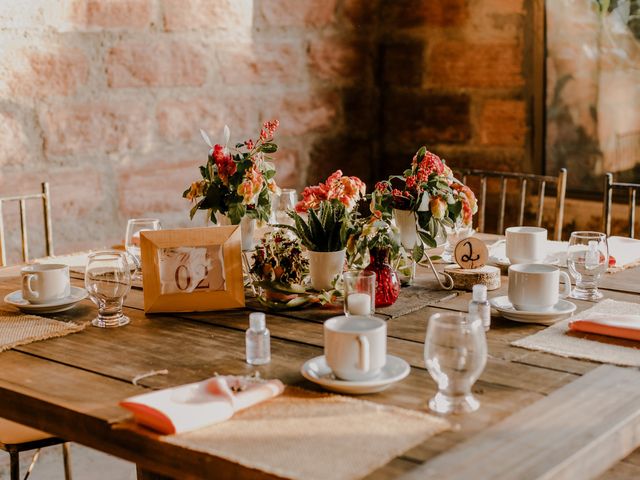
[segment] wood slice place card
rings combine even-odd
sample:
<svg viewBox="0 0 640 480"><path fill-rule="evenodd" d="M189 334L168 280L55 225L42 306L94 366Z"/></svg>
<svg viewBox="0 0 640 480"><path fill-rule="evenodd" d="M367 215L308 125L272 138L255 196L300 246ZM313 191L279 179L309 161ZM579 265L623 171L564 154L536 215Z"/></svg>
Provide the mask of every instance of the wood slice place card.
<svg viewBox="0 0 640 480"><path fill-rule="evenodd" d="M474 269L464 269L457 265L453 264L445 267L444 271L450 275L454 283L454 288L458 289L472 291L473 285L480 284L485 285L489 291L498 289L501 285L501 280L500 269L496 267L488 265Z"/></svg>
<svg viewBox="0 0 640 480"><path fill-rule="evenodd" d="M475 237L468 237L458 242L454 249L454 259L459 266L464 269L473 269L482 267L487 264L489 256L488 248L483 241Z"/></svg>

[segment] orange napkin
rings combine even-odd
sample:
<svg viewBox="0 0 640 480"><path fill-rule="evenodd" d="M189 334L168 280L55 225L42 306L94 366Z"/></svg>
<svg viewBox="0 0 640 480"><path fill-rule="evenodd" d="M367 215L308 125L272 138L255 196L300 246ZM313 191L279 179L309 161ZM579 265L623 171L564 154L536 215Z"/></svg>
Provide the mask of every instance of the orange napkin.
<svg viewBox="0 0 640 480"><path fill-rule="evenodd" d="M284 391L284 386L280 380L265 381L248 377L226 376L219 376L203 381L135 396L120 402L120 406L131 411L136 422L164 434L170 434L186 432L224 421L232 417L234 413L279 395Z"/></svg>
<svg viewBox="0 0 640 480"><path fill-rule="evenodd" d="M594 314L589 315L587 319L580 319L570 322L569 326L571 330L598 334L608 336L640 341L640 315L612 314Z"/></svg>

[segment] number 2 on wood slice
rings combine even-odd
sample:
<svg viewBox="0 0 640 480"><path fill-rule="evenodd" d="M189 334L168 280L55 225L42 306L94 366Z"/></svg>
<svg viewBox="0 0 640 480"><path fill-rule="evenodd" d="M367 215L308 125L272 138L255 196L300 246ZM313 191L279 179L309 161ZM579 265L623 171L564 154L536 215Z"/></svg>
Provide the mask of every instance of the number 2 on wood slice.
<svg viewBox="0 0 640 480"><path fill-rule="evenodd" d="M454 257L457 264L464 269L475 269L486 265L488 258L488 249L483 241L475 237L469 237L457 243L454 250Z"/></svg>

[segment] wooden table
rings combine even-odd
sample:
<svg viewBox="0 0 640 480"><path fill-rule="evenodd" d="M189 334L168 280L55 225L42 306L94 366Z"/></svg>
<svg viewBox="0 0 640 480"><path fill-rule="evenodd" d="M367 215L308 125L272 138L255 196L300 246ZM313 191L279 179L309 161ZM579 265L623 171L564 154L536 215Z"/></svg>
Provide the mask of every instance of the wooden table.
<svg viewBox="0 0 640 480"><path fill-rule="evenodd" d="M118 401L130 395L205 379L215 372L242 375L258 371L265 378L277 377L287 384L315 390L315 386L302 378L298 370L304 361L322 353L322 322L308 317L304 312L268 315L267 320L272 336L272 363L263 367L251 367L244 362L244 333L248 323L248 311L144 316L142 309L142 291L132 290L126 301L126 314L133 320L128 327L115 329L88 328L80 333L27 345L0 354L0 411L4 417L137 463L141 479L161 475L178 478L262 478L270 476L215 457L167 444L157 436L132 424L127 413L117 406ZM515 323L496 317L488 334L489 356L486 368L473 390L483 405L478 412L453 419L454 428L405 453L371 475L375 479L396 477L438 461L432 459L486 432L488 428L521 411L601 365L512 347L508 343L545 327ZM423 345L429 315L446 310L465 311L471 294L461 293L455 298L388 321L389 353L400 356L411 364L412 372L407 379L382 393L364 396L368 400L426 412L426 401L436 393L436 386L424 368ZM606 297L639 303L640 268L616 275L624 275L624 283L611 276L606 282ZM640 478L640 448L605 472L602 479ZM96 315L95 307L87 300L73 310L52 317L64 320L86 321ZM0 270L0 292L3 296L19 287L17 267ZM130 380L142 373L166 368L170 374L144 378L136 387ZM575 301L580 312L594 304ZM506 292L507 278L503 277L503 287L490 296Z"/></svg>

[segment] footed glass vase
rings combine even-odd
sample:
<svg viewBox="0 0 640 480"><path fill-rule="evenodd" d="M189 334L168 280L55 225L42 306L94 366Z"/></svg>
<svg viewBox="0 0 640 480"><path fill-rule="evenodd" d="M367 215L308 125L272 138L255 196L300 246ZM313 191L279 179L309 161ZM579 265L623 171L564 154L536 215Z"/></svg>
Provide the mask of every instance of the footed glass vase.
<svg viewBox="0 0 640 480"><path fill-rule="evenodd" d="M370 263L364 270L376 273L375 308L390 306L395 303L400 293L400 281L397 273L389 263L390 250L387 248L372 248L370 251Z"/></svg>

